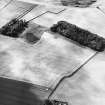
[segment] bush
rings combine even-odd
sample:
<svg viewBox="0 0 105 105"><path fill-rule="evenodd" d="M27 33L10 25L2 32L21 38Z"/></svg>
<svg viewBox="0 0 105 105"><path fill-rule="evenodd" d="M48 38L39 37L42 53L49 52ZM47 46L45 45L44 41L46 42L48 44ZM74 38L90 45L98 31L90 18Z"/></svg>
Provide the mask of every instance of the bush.
<svg viewBox="0 0 105 105"><path fill-rule="evenodd" d="M25 38L28 43L33 44L35 43L40 39L32 33L31 32L27 32L25 35Z"/></svg>
<svg viewBox="0 0 105 105"><path fill-rule="evenodd" d="M45 100L45 104L43 105L68 105L68 103L67 102L63 102L55 100Z"/></svg>

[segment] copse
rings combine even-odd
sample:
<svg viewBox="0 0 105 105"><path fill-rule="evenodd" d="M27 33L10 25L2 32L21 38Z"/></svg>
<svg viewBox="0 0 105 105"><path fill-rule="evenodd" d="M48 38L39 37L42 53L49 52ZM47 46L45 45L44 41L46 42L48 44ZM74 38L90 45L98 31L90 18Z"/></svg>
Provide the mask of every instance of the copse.
<svg viewBox="0 0 105 105"><path fill-rule="evenodd" d="M17 18L13 19L2 27L0 29L0 34L11 37L16 38L20 37L19 36L19 34L21 34L28 26L28 22L25 22L27 21L20 19L15 19Z"/></svg>
<svg viewBox="0 0 105 105"><path fill-rule="evenodd" d="M53 25L50 29L51 31L57 33L61 34L61 35L66 37L74 41L75 41L81 45L84 46L88 47L96 51L100 51L98 52L104 51L105 47L105 40L104 38L99 36L96 34L92 33L77 26L73 24L69 23L65 21L59 21L58 23Z"/></svg>

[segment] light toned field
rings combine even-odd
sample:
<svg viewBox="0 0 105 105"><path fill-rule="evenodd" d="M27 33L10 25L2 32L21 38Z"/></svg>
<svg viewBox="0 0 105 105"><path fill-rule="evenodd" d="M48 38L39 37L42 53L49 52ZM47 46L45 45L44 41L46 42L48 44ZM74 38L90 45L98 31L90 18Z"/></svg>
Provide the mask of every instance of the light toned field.
<svg viewBox="0 0 105 105"><path fill-rule="evenodd" d="M82 48L72 43L67 41L62 38L57 38L52 35L48 33L44 33L41 38L40 41L33 45L28 44L25 42L21 40L17 40L5 38L3 39L5 40L1 41L1 44L3 51L1 49L1 76L6 76L12 78L14 78L13 77L17 79L26 80L33 83L34 84L36 84L44 86L51 88L54 88L62 76L70 74L76 70L78 68L87 60L92 56L93 56L95 52L91 51L90 49ZM7 68L2 67L5 61L3 63L3 59L9 54L10 57L8 59L10 58L11 59L9 65L6 59L6 65L8 65L9 68L5 67ZM10 42L7 46L3 44L6 42Z"/></svg>
<svg viewBox="0 0 105 105"><path fill-rule="evenodd" d="M47 5L61 6L75 7L78 6L83 8L88 7L94 7L98 5L104 1L102 0L29 0L31 1L25 0L20 0L18 1L23 1L33 3L35 3ZM93 3L93 1L94 1L94 2Z"/></svg>
<svg viewBox="0 0 105 105"><path fill-rule="evenodd" d="M53 99L63 100L69 102L69 105L85 105L83 104L88 105L104 105L105 103L105 56L104 52L99 54L95 57L83 67L82 67L78 73L77 73L72 77L64 80L60 85L53 95L52 98L52 99L55 98Z"/></svg>

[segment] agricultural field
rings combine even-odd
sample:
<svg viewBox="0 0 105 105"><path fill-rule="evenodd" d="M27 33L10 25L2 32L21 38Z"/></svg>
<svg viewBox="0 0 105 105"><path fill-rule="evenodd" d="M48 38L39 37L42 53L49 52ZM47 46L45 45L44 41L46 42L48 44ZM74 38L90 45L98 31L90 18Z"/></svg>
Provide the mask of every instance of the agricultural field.
<svg viewBox="0 0 105 105"><path fill-rule="evenodd" d="M0 55L0 81L6 83L5 78L7 80L20 82L20 84L27 83L22 88L24 91L24 87L29 84L28 90L30 93L38 97L38 105L44 105L43 102L45 99L56 100L69 103L67 105L105 105L105 85L104 80L105 74L104 69L105 71L105 56L104 52L105 48L105 10L104 5L105 5L104 1L87 0L87 2L84 0L78 0L78 4L76 0L58 0L29 0L31 1L23 0L1 0L0 3ZM21 105L27 105L24 101ZM3 85L5 90L8 86ZM17 85L13 82L9 83L12 84ZM0 87L0 91L4 88ZM29 103L29 105L33 105L33 103ZM13 88L11 84L11 89ZM95 2L92 4L91 2Z"/></svg>

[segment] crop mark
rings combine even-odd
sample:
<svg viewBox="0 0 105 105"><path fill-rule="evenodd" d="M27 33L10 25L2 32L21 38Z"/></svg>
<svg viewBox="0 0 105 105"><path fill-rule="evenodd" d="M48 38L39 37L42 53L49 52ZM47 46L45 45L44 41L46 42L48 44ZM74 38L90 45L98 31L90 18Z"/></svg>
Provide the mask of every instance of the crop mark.
<svg viewBox="0 0 105 105"><path fill-rule="evenodd" d="M24 11L24 13L18 16L17 19L20 19L28 13L35 8L36 5L32 6L28 9L29 10Z"/></svg>
<svg viewBox="0 0 105 105"><path fill-rule="evenodd" d="M27 21L29 22L40 17L45 14L48 13L58 14L66 10L67 9L64 9L56 13L55 12L47 11L33 18Z"/></svg>
<svg viewBox="0 0 105 105"><path fill-rule="evenodd" d="M56 12L48 11L48 13L58 14L61 13L66 10L66 8L58 12Z"/></svg>
<svg viewBox="0 0 105 105"><path fill-rule="evenodd" d="M47 11L33 18L27 21L29 22L39 17L40 17L45 14L48 13L58 14L61 13L67 9L64 9L58 12L55 12ZM35 7L35 6L36 5L32 6L29 10L25 11L26 12L17 17L19 20L21 18L29 12ZM47 90L52 90L53 91L51 88L46 87Z"/></svg>

